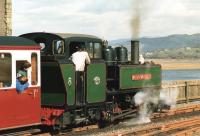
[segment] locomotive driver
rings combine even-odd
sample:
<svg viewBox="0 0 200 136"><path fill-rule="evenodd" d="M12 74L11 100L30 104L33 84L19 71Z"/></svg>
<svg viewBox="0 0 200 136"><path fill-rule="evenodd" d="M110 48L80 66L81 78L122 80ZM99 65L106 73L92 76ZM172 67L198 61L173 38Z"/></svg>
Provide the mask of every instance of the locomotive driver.
<svg viewBox="0 0 200 136"><path fill-rule="evenodd" d="M76 104L79 105L83 104L84 102L84 78L85 64L90 64L90 59L88 54L84 49L83 47L77 47L77 52L73 53L71 57L72 58L72 62L74 63L76 71L76 95L77 93L76 98Z"/></svg>
<svg viewBox="0 0 200 136"><path fill-rule="evenodd" d="M73 53L72 56L72 60L75 66L76 70L76 71L80 72L84 72L85 68L85 64L90 64L90 59L88 54L84 49L83 47L77 47L77 52Z"/></svg>

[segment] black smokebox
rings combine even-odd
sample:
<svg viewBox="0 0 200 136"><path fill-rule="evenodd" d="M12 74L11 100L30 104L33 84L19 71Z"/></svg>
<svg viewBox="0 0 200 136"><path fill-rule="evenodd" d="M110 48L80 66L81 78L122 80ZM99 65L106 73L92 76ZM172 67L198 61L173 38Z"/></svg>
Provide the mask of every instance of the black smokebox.
<svg viewBox="0 0 200 136"><path fill-rule="evenodd" d="M134 64L139 64L139 40L131 40L131 62Z"/></svg>

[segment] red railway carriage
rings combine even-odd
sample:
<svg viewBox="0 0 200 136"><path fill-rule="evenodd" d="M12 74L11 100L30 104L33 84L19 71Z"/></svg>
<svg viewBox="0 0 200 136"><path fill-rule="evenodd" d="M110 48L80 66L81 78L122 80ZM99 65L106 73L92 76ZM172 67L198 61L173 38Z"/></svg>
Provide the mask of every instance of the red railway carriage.
<svg viewBox="0 0 200 136"><path fill-rule="evenodd" d="M20 37L0 37L0 131L5 129L22 127L27 126L31 126L41 124L40 113L41 115L40 96L41 91L40 87L41 85L40 76L40 46L34 42L30 40ZM28 79L27 83L30 85L23 92L19 92L16 88L17 80L17 72L20 68L21 65L26 62L31 63L31 67L25 71Z"/></svg>

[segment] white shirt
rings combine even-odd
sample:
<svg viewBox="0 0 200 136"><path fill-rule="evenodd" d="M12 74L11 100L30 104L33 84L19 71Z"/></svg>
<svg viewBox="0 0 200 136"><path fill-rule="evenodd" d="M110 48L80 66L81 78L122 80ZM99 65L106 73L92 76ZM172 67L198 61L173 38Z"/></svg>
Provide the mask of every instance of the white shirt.
<svg viewBox="0 0 200 136"><path fill-rule="evenodd" d="M76 71L84 71L85 67L85 63L88 64L90 64L90 59L88 53L84 51L78 51L72 54L72 60L75 65L76 69Z"/></svg>
<svg viewBox="0 0 200 136"><path fill-rule="evenodd" d="M140 64L144 64L144 59L143 55L139 55L139 60Z"/></svg>

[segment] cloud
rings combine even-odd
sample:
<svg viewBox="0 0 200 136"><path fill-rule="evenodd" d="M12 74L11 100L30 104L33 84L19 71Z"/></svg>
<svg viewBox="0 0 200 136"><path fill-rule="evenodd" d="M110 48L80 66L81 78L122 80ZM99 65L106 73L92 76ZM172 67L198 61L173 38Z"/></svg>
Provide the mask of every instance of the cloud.
<svg viewBox="0 0 200 136"><path fill-rule="evenodd" d="M122 0L118 0L116 3L116 0L96 0L93 2L90 1L92 0L86 0L86 3L84 0L84 6L80 8L80 11L83 12L89 12L95 14L102 14L112 12L127 12L125 11L130 10L131 6L132 6L131 3L132 0L129 0L129 2Z"/></svg>
<svg viewBox="0 0 200 136"><path fill-rule="evenodd" d="M80 0L13 0L13 34L17 35L29 32L37 31L81 33L92 34L106 39L131 38L131 19L134 14L134 5L137 0L84 0L84 2ZM154 0L140 0L142 4L140 6L141 14L141 23L140 36L160 36L172 34L177 33L196 33L200 30L199 25L200 19L200 5L199 0Z"/></svg>
<svg viewBox="0 0 200 136"><path fill-rule="evenodd" d="M128 31L129 24L127 6L120 7L120 4L116 4L113 7L113 4L106 1L102 2L99 0L97 3L90 0L84 0L84 2L80 2L80 0L71 1L67 0L66 1L62 0L57 0L56 2L52 0L48 1L47 0L35 1L18 0L14 0L13 7L14 7L13 22L13 26L14 34L17 35L28 32L35 31L39 31L62 32L67 32L82 33L93 34L102 37L109 38L113 37L119 38L129 36L123 31ZM96 7L101 6L103 10L101 11ZM126 3L121 5L130 5ZM125 3L122 0L121 3ZM19 3L23 3L22 5ZM95 5L98 4L98 6Z"/></svg>
<svg viewBox="0 0 200 136"><path fill-rule="evenodd" d="M158 0L156 6L152 7L155 9L149 11L148 16L144 17L142 22L141 31L141 35L146 36L161 36L173 34L177 34L187 33L185 34L199 33L200 31L199 26L197 25L200 20L200 10L195 7L199 7L200 5L196 0L192 0L188 2L187 0L160 0L159 2Z"/></svg>

